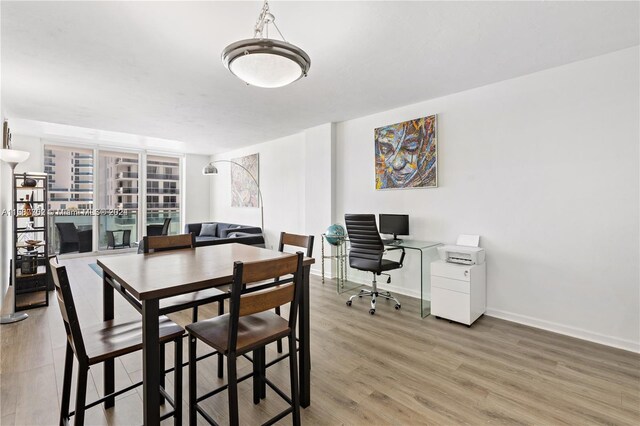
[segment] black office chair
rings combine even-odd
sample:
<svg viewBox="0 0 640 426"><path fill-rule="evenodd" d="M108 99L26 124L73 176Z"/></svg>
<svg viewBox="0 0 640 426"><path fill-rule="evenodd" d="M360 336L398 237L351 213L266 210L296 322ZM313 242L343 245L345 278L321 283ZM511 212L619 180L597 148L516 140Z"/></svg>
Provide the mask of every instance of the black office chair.
<svg viewBox="0 0 640 426"><path fill-rule="evenodd" d="M401 268L405 255L404 249L399 247L385 250L376 223L375 214L345 214L345 221L350 244L349 255L349 264L352 268L373 273L372 290L362 290L357 294L350 297L346 304L351 307L354 297L371 296L371 307L369 311L371 315L375 314L377 297L381 297L395 302L395 309L401 309L401 303L387 291L383 292L378 292L376 277L383 272ZM403 250L398 262L382 258L384 253L393 250Z"/></svg>

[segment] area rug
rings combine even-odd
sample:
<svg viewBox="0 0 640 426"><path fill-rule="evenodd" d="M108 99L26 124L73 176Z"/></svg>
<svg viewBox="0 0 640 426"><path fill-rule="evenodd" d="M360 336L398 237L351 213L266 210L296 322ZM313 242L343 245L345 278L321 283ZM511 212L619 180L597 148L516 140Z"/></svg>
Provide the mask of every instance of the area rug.
<svg viewBox="0 0 640 426"><path fill-rule="evenodd" d="M103 278L103 272L101 268L96 264L98 263L92 263L87 265L101 278Z"/></svg>

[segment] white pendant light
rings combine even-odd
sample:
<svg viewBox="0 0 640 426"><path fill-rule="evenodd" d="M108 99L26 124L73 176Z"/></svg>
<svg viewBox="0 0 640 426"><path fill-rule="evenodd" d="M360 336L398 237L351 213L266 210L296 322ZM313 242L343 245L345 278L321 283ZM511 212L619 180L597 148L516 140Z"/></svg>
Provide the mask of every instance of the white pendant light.
<svg viewBox="0 0 640 426"><path fill-rule="evenodd" d="M310 67L310 58L302 49L286 41L275 23L275 18L269 11L268 0L264 0L263 8L254 28L254 38L241 40L231 44L225 48L222 54L222 60L225 66L236 76L248 84L254 86L266 88L274 88L286 86L307 75ZM268 31L270 23L274 26L283 41L268 38Z"/></svg>

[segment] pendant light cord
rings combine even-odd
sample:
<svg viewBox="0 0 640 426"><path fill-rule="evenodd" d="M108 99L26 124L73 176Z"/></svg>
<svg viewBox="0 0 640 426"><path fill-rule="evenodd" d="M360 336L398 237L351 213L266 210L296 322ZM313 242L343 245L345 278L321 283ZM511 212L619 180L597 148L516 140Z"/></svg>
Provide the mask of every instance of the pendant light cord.
<svg viewBox="0 0 640 426"><path fill-rule="evenodd" d="M288 43L279 29L275 21L275 17L270 12L268 1L264 0L264 3L260 14L256 22L254 29L254 38L264 38L265 33L267 40L269 37L269 24L273 24L278 33L283 41Z"/></svg>

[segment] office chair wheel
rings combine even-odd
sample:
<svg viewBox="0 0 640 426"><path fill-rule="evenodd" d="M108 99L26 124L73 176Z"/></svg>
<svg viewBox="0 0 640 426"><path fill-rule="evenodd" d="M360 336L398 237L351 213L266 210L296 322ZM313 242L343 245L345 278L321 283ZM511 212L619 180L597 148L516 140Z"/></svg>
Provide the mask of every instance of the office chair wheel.
<svg viewBox="0 0 640 426"><path fill-rule="evenodd" d="M402 307L401 306L400 304L396 304L395 307L396 310L398 310Z"/></svg>
<svg viewBox="0 0 640 426"><path fill-rule="evenodd" d="M375 314L375 309L370 309L369 312L372 316L373 315Z"/></svg>
<svg viewBox="0 0 640 426"><path fill-rule="evenodd" d="M353 301L350 300L346 301L346 305L349 306L353 305L352 304L352 302Z"/></svg>

